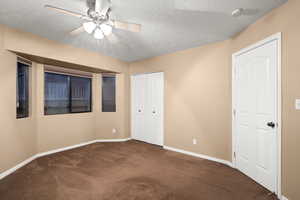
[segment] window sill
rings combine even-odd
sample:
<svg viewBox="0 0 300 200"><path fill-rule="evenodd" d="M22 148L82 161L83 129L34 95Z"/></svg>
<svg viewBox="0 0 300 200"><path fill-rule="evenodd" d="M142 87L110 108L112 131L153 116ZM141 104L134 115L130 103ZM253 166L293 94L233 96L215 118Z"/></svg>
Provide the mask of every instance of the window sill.
<svg viewBox="0 0 300 200"><path fill-rule="evenodd" d="M44 117L47 117L50 116L48 117L53 116L69 116L73 115L86 114L91 114L94 112L92 111L88 112L80 112L68 113L54 114L43 114Z"/></svg>
<svg viewBox="0 0 300 200"><path fill-rule="evenodd" d="M33 118L30 116L28 117L19 117L18 119L18 117L15 119L19 121L24 120L31 120Z"/></svg>

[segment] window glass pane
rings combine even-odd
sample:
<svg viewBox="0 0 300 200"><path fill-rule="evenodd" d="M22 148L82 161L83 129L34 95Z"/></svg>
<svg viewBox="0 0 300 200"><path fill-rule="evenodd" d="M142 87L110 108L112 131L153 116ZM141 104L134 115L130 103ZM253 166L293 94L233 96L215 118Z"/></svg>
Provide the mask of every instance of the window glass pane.
<svg viewBox="0 0 300 200"><path fill-rule="evenodd" d="M50 73L45 73L45 104L44 111L46 115L48 115L70 113L70 90L69 77L65 75Z"/></svg>
<svg viewBox="0 0 300 200"><path fill-rule="evenodd" d="M71 76L71 111L72 113L85 112L90 112L91 110L91 79L89 78L75 77Z"/></svg>
<svg viewBox="0 0 300 200"><path fill-rule="evenodd" d="M29 66L19 62L17 64L17 118L24 118L29 116Z"/></svg>
<svg viewBox="0 0 300 200"><path fill-rule="evenodd" d="M102 79L102 112L116 112L116 78L113 76L103 76Z"/></svg>

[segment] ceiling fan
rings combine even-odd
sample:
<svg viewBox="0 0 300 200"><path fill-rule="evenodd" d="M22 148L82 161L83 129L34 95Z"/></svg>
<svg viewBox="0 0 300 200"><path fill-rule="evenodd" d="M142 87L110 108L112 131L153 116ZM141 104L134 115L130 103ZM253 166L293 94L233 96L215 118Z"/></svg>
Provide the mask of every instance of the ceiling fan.
<svg viewBox="0 0 300 200"><path fill-rule="evenodd" d="M87 0L88 9L86 14L83 14L58 7L50 5L45 5L45 8L51 9L59 12L79 18L83 20L83 25L80 27L70 32L71 35L77 35L85 31L86 32L93 35L95 39L99 40L104 38L112 34L113 28L120 29L133 32L141 32L141 25L139 24L124 22L115 20L111 18L110 14L112 10L111 7L111 0Z"/></svg>

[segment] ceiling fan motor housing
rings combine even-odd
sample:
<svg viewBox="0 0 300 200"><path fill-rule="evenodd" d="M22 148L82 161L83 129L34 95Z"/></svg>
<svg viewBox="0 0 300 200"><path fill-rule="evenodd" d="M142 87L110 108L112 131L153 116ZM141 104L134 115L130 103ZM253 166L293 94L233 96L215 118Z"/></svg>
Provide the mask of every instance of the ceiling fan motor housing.
<svg viewBox="0 0 300 200"><path fill-rule="evenodd" d="M90 9L88 9L87 13L90 18L96 23L101 23L105 22L109 20L109 12L106 13L106 15L102 15L94 10Z"/></svg>
<svg viewBox="0 0 300 200"><path fill-rule="evenodd" d="M96 2L95 0L86 0L87 7L92 10L95 10L95 6Z"/></svg>

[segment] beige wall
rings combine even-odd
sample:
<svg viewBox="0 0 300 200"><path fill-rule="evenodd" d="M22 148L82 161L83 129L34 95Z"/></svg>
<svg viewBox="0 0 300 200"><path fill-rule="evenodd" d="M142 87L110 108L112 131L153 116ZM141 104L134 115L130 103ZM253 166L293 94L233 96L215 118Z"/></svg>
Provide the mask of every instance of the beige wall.
<svg viewBox="0 0 300 200"><path fill-rule="evenodd" d="M36 148L35 117L31 114L35 111L30 110L30 117L25 119L16 119L16 61L16 56L9 52L4 50L4 49L0 42L0 75L1 73L0 82L0 114L0 133L1 137L0 142L0 172L11 167L33 155L36 153ZM0 27L0 40L2 40L1 34L3 34Z"/></svg>
<svg viewBox="0 0 300 200"><path fill-rule="evenodd" d="M192 49L158 57L130 64L130 74L149 72L156 72L161 71L165 72L165 131L164 139L165 145L190 151L215 157L226 160L231 160L230 115L230 76L231 70L229 64L229 58L228 53L230 50L228 41ZM193 137L197 139L197 145L192 144Z"/></svg>
<svg viewBox="0 0 300 200"><path fill-rule="evenodd" d="M96 124L96 138L108 139L125 138L130 138L129 126L128 128L129 122L128 112L129 110L129 92L128 87L129 89L128 67L127 71L122 74L117 76L116 83L119 87L116 88L116 106L117 113L113 113L97 112L97 118L98 120ZM117 132L114 135L112 132L112 128L115 128ZM101 102L99 102L99 110L101 110ZM101 91L100 91L99 95L101 99ZM101 81L100 84L101 86Z"/></svg>
<svg viewBox="0 0 300 200"><path fill-rule="evenodd" d="M2 28L4 32L3 37L4 37L3 44L5 49L10 50L17 52L27 53L28 54L41 57L48 58L60 61L68 62L90 67L99 68L105 70L118 72L122 72L127 69L128 64L113 58L105 56L100 53L85 50L85 49L78 48L68 45L63 44L40 37L32 34L16 30L3 26Z"/></svg>
<svg viewBox="0 0 300 200"><path fill-rule="evenodd" d="M300 1L296 0L289 0L289 2L271 12L241 33L233 38L227 41L157 57L130 64L130 74L149 72L164 71L166 75L165 130L166 145L167 145L228 160L231 160L231 121L230 117L231 105L231 54L243 48L278 32L282 32L283 36L282 45L282 96L283 103L282 115L283 119L282 140L282 180L283 194L291 200L295 200L300 199L300 193L299 189L300 183L300 162L298 158L300 135L300 112L295 110L294 105L295 99L300 97L300 58L299 60L300 32L299 20L300 16ZM196 137L199 141L198 145L192 145L192 138Z"/></svg>
<svg viewBox="0 0 300 200"><path fill-rule="evenodd" d="M91 113L69 114L45 116L44 111L44 66L40 64L37 67L37 72L36 76L37 82L37 114L36 112L37 120L37 138L38 152L43 152L90 141L97 139L112 139L129 138L129 133L127 127L126 115L128 115L127 110L127 98L125 94L127 75L127 71L124 71L125 74L118 74L116 83L117 87L116 95L117 107L117 112L105 113L101 112L101 74L94 74L92 83L93 97L92 104L93 104ZM112 130L114 127L118 131L114 134Z"/></svg>
<svg viewBox="0 0 300 200"><path fill-rule="evenodd" d="M1 137L0 144L1 149L0 154L1 159L0 166L0 173L12 167L28 158L34 154L81 143L97 139L116 138L125 138L129 136L128 127L128 98L126 94L128 83L128 64L106 56L93 52L57 43L31 34L22 32L0 25L0 95L0 104L1 108L0 123L2 129L0 132ZM16 55L7 50L10 50L66 62L70 62L90 67L106 70L118 72L117 79L117 112L113 113L102 113L100 109L101 75L94 73L93 82L93 112L89 113L48 116L43 116L44 75L44 65L34 63L31 69L31 88L30 117L23 119L16 119ZM112 128L117 128L117 134L112 134Z"/></svg>
<svg viewBox="0 0 300 200"><path fill-rule="evenodd" d="M53 115L45 116L44 113L44 65L38 64L36 70L37 88L38 94L36 102L37 102L37 124L36 122L38 152L43 152L85 142L91 141L96 139L95 134L95 126L96 114L94 113L99 112L93 109L92 113L71 114ZM96 90L96 86L94 83L92 86L93 94L95 94ZM99 99L93 98L94 102L101 100ZM94 76L93 83L97 82L96 81Z"/></svg>

